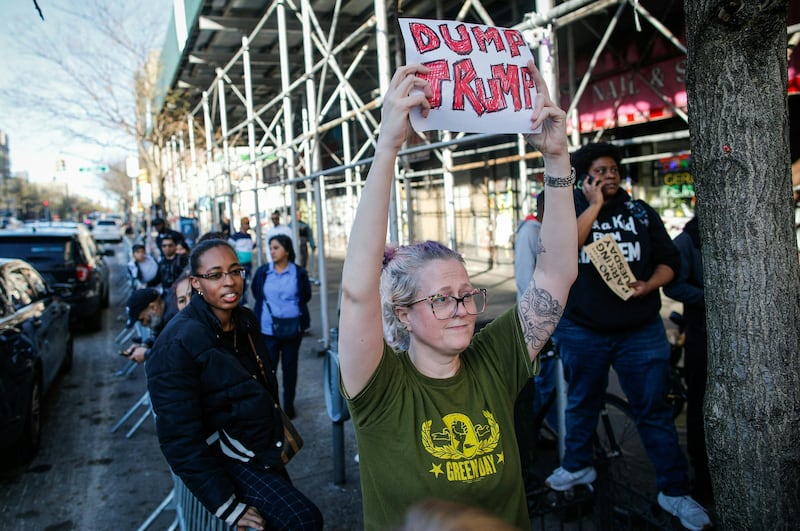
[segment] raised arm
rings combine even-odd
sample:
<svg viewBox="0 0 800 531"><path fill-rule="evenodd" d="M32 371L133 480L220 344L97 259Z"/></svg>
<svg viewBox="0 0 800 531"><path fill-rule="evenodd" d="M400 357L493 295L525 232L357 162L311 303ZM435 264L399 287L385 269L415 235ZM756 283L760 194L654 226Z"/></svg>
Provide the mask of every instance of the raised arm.
<svg viewBox="0 0 800 531"><path fill-rule="evenodd" d="M565 113L551 100L547 86L534 64L530 61L529 66L539 94L533 116L533 128L542 126L541 133L528 135L527 141L542 153L545 166L545 195L546 207L540 235L540 246L535 269L529 285L520 298L519 315L531 360L537 355L552 333L561 317L571 285L577 276L577 226L573 199L570 161L567 145Z"/></svg>
<svg viewBox="0 0 800 531"><path fill-rule="evenodd" d="M394 165L397 154L406 138L409 110L420 105L425 116L430 108L427 97L433 97L427 81L416 77L416 73L428 73L429 69L420 65L407 65L397 70L384 97L382 120L373 163L369 171L350 235L342 276L342 295L339 338L339 358L342 381L347 394L352 397L363 389L378 366L383 350L383 335L379 281L385 247L390 194L394 178ZM420 89L411 94L413 88Z"/></svg>

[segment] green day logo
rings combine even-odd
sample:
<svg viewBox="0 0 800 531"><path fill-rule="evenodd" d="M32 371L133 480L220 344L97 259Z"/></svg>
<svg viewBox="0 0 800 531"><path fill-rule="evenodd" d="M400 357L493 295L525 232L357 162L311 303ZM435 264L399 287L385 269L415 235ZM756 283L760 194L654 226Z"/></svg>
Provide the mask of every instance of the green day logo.
<svg viewBox="0 0 800 531"><path fill-rule="evenodd" d="M464 414L454 413L442 417L444 427L442 431L431 433L432 419L422 423L421 430L422 443L426 451L436 458L444 461L444 463L433 463L429 472L437 478L442 474L449 481L463 481L467 482L478 481L486 477L497 473L497 465L504 462L503 452L494 453L500 439L500 428L491 412L484 410L485 424L473 424L472 420Z"/></svg>

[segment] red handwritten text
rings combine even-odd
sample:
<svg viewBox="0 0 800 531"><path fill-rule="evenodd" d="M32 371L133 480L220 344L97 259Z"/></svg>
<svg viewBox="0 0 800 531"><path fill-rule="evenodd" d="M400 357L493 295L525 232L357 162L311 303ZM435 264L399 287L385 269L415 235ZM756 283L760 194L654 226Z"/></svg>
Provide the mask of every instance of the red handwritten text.
<svg viewBox="0 0 800 531"><path fill-rule="evenodd" d="M421 55L439 49L443 44L454 53L464 56L472 54L476 46L479 52L488 53L504 52L507 46L510 57L516 57L520 55L519 48L527 46L523 36L518 30L508 29L498 30L498 28L488 27L484 29L479 26L472 26L471 35L465 24L460 24L454 28L457 35L452 35L447 24L440 24L437 29L423 23L413 22L408 25L416 48ZM494 49L488 48L490 43Z"/></svg>

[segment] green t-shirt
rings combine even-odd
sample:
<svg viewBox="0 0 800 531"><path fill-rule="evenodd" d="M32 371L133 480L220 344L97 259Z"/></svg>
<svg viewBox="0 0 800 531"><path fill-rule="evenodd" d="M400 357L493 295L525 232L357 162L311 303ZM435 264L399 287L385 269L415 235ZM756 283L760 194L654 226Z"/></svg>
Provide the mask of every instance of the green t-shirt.
<svg viewBox="0 0 800 531"><path fill-rule="evenodd" d="M514 402L520 390L533 373L515 307L496 319L473 337L470 345L461 355L461 367L454 377L443 379L428 378L416 370L406 352L396 353L386 344L379 366L366 388L348 402L356 432L359 454L365 530L385 530L401 524L407 509L414 503L431 496L468 505L482 507L521 529L530 528L514 426Z"/></svg>

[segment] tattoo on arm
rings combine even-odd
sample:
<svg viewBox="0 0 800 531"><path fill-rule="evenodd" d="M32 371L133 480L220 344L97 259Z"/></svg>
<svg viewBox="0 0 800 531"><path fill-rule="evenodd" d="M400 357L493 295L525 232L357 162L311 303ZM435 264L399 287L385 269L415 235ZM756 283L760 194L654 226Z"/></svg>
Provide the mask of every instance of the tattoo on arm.
<svg viewBox="0 0 800 531"><path fill-rule="evenodd" d="M528 347L537 352L543 347L553 332L563 313L563 307L549 292L543 289L538 289L532 281L532 285L524 292L519 303L519 310L524 338Z"/></svg>

